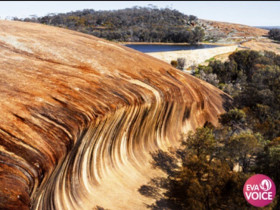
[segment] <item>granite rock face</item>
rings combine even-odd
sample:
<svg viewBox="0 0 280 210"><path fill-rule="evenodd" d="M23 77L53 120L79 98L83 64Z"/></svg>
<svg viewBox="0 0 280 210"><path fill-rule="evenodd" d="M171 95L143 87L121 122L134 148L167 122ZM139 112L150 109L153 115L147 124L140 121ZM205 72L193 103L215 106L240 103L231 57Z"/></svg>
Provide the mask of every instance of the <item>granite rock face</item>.
<svg viewBox="0 0 280 210"><path fill-rule="evenodd" d="M74 31L31 23L0 21L0 187L0 209L92 209L97 206L115 209L139 209L146 200L137 194L137 188L150 177L149 152L176 144L182 132L187 132L203 125L207 121L218 124L217 116L224 112L225 104L232 102L228 96L213 86L175 69L161 61L123 46Z"/></svg>

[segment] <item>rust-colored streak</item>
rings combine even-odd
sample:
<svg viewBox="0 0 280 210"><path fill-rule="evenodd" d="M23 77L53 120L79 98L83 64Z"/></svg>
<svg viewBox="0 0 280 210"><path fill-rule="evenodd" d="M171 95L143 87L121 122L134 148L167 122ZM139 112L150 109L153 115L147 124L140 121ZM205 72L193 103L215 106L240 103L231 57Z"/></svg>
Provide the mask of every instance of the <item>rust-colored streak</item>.
<svg viewBox="0 0 280 210"><path fill-rule="evenodd" d="M232 101L227 95L209 84L175 69L163 62L123 46L88 35L64 29L37 24L12 21L0 21L0 189L0 209L93 209L96 205L113 209L130 209L145 208L144 203L149 201L137 194L137 188L152 176L152 170L149 164L150 152L160 148L164 149L177 143L181 133L192 130L208 121L217 124L217 116L224 112L224 103Z"/></svg>

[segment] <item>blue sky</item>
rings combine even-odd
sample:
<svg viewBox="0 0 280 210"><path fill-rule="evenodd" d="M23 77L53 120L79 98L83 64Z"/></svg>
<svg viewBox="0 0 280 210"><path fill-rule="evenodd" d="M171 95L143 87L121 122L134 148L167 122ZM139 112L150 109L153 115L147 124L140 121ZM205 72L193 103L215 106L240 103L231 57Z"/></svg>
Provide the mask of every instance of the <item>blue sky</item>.
<svg viewBox="0 0 280 210"><path fill-rule="evenodd" d="M43 16L49 13L59 13L85 9L104 10L112 10L132 7L135 6L146 6L150 4L154 5L160 8L170 7L171 8L176 9L185 14L191 14L203 19L222 21L227 22L240 23L253 26L280 26L280 1L110 1L63 1L59 2L51 1L15 1L11 2L7 1L2 1L0 4L0 18L4 19L9 16L12 17L16 16L22 18L31 15Z"/></svg>

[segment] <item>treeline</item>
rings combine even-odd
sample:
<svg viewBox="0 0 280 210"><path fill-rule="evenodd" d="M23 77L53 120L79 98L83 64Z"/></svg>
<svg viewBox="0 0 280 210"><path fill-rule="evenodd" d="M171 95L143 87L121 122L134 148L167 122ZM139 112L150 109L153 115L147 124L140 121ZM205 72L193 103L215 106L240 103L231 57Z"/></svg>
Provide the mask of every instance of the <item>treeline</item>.
<svg viewBox="0 0 280 210"><path fill-rule="evenodd" d="M270 30L268 35L270 36L268 37L277 41L280 41L280 29L277 29L275 28Z"/></svg>
<svg viewBox="0 0 280 210"><path fill-rule="evenodd" d="M42 17L34 17L22 19L14 18L16 20L30 22L35 22L50 25L62 27L82 32L110 40L132 42L172 42L176 43L181 42L185 42L193 44L203 40L204 35L204 31L201 27L196 27L197 17L190 15L185 15L176 10L167 8L163 9L159 9L154 7L134 7L120 10L106 11L96 11L92 9L87 9L80 11L71 12L63 14L52 14Z"/></svg>
<svg viewBox="0 0 280 210"><path fill-rule="evenodd" d="M259 132L267 139L274 140L272 139L280 137L280 59L280 55L267 51L263 53L255 51L239 51L229 55L229 61L223 62L215 60L210 62L208 66L199 66L194 74L198 77L211 83L234 97L234 104L237 108L245 110L247 114L250 114L251 121L247 125L253 132Z"/></svg>
<svg viewBox="0 0 280 210"><path fill-rule="evenodd" d="M246 202L243 193L243 187L247 179L254 174L264 174L272 178L276 186L280 186L280 63L280 56L272 52L240 51L230 54L229 61L224 62L213 60L206 66L198 66L194 75L207 81L227 92L233 97L233 106L219 118L220 126L215 128L211 123L206 123L203 128L198 128L196 132L182 137L182 148L168 152L160 151L153 154L153 165L163 171L168 176L151 179L149 183L139 188L140 194L157 199L149 208L154 209L255 209ZM280 209L280 197L276 196L267 209ZM280 189L277 188L276 195L280 194Z"/></svg>

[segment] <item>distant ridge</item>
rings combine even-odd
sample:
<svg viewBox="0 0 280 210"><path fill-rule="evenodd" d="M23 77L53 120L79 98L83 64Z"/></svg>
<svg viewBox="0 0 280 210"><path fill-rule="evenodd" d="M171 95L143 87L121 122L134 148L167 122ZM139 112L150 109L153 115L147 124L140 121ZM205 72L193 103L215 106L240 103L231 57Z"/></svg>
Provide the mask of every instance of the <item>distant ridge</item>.
<svg viewBox="0 0 280 210"><path fill-rule="evenodd" d="M256 37L266 35L268 31L263 29L239 24L199 19L199 17L184 14L176 10L172 10L167 8L163 9L158 9L146 7L135 7L118 10L106 11L96 11L92 9L87 9L80 11L56 14L50 14L43 17L34 17L22 19L15 18L13 19L28 22L34 22L61 27L85 33L109 40L121 42L152 42L175 43L189 43L194 44L201 41L215 42L221 39L232 38Z"/></svg>
<svg viewBox="0 0 280 210"><path fill-rule="evenodd" d="M257 28L269 30L275 28L280 29L280 26L253 26Z"/></svg>

